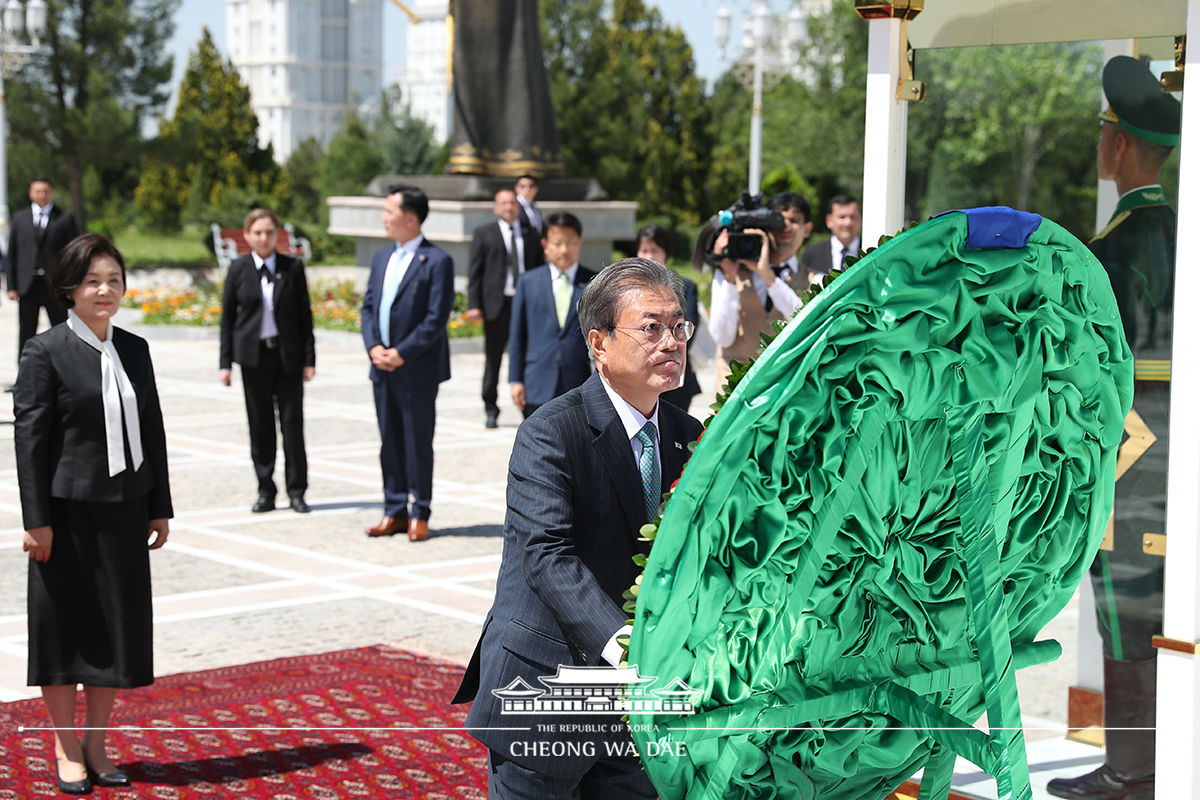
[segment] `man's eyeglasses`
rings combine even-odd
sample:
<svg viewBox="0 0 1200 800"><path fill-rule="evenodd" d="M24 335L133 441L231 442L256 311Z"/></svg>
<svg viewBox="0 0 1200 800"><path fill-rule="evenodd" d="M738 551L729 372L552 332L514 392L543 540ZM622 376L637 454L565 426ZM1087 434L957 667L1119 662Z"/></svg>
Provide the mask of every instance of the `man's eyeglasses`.
<svg viewBox="0 0 1200 800"><path fill-rule="evenodd" d="M651 322L639 327L627 327L613 326L613 330L640 331L648 344L657 344L668 330L675 340L682 343L689 341L695 331L695 325L689 321L682 321L672 326L668 326L658 322Z"/></svg>

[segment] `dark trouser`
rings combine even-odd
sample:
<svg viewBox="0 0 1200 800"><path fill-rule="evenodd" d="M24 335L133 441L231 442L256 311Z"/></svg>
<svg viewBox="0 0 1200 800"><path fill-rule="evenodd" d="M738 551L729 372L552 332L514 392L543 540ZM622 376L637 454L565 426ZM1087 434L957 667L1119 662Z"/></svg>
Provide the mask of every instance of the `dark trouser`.
<svg viewBox="0 0 1200 800"><path fill-rule="evenodd" d="M302 372L284 372L278 350L260 346L258 367L242 367L242 377L250 437L251 455L257 477L259 496L276 497L276 486L273 479L276 456L276 437L275 414L277 406L284 448L286 489L289 497L302 497L307 488L307 463L304 437Z"/></svg>
<svg viewBox="0 0 1200 800"><path fill-rule="evenodd" d="M392 376L384 375L373 384L374 396L381 440L380 459L384 485L384 515L393 517L428 520L430 516L433 468L433 444L437 384L412 386ZM410 514L409 503L410 492L413 497Z"/></svg>
<svg viewBox="0 0 1200 800"><path fill-rule="evenodd" d="M489 749L489 776L488 787L490 800L591 800L624 800L628 798L641 798L654 800L658 795L637 758L602 757L585 773L577 778L563 778L545 775L518 765L497 752Z"/></svg>
<svg viewBox="0 0 1200 800"><path fill-rule="evenodd" d="M1166 480L1169 451L1169 382L1136 381L1133 409L1155 440L1117 481L1115 490L1113 551L1100 551L1090 570L1105 664L1104 709L1105 721L1106 731L1106 764L1125 779L1144 779L1154 774L1154 731L1156 712L1156 651L1150 640L1162 631L1164 558L1143 552L1143 533L1165 533Z"/></svg>
<svg viewBox="0 0 1200 800"><path fill-rule="evenodd" d="M67 310L58 305L51 300L45 277L41 275L35 275L27 291L19 297L18 305L19 327L18 360L26 342L35 335L37 331L39 310L44 307L51 325L62 323L67 319Z"/></svg>
<svg viewBox="0 0 1200 800"><path fill-rule="evenodd" d="M482 397L487 411L498 411L497 398L501 359L506 348L510 329L512 297L505 297L501 311L493 320L484 320L485 365L482 386Z"/></svg>

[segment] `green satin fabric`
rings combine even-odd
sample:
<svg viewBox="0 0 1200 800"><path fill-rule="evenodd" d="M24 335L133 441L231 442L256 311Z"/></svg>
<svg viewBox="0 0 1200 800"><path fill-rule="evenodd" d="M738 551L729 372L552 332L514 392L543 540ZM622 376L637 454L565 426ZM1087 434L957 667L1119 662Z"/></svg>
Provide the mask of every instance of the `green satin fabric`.
<svg viewBox="0 0 1200 800"><path fill-rule="evenodd" d="M1059 226L1044 220L1024 249L969 249L966 214L950 213L907 231L865 256L809 303L760 357L708 428L668 503L641 583L628 661L663 686L678 677L696 692L694 716L634 715L630 722L648 773L663 797L881 798L929 761L938 741L941 761L958 751L993 773L1023 769L1023 742L969 728L988 707L992 726L1019 718L1012 670L1057 657L1055 643L1033 643L1037 633L1067 602L1095 554L1111 510L1116 451L1132 396L1132 362L1106 275L1087 249Z"/></svg>

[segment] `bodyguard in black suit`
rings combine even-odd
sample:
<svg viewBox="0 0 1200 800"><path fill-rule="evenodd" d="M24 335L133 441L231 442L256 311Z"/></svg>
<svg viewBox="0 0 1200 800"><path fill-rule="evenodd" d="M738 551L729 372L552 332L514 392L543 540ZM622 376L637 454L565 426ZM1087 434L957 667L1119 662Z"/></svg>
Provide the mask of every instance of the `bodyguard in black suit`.
<svg viewBox="0 0 1200 800"><path fill-rule="evenodd" d="M37 177L31 181L29 194L32 205L13 214L5 270L9 300L19 301L19 336L18 357L26 342L36 333L39 309L44 308L52 326L65 321L67 311L50 300L45 276L58 253L73 239L82 232L74 216L53 204L53 188L48 178Z"/></svg>
<svg viewBox="0 0 1200 800"><path fill-rule="evenodd" d="M303 406L303 384L315 376L315 344L311 304L302 261L274 251L280 222L272 210L254 208L245 219L243 230L253 252L233 260L226 275L220 331L219 380L229 387L233 361L241 365L250 439L251 455L258 483L258 498L251 510L259 513L275 509L276 487L273 477L276 457L276 407L284 444L286 488L291 509L303 514L310 510L303 497L307 489L307 464L304 437Z"/></svg>
<svg viewBox="0 0 1200 800"><path fill-rule="evenodd" d="M806 283L816 283L833 269L844 269L846 258L858 256L861 248L860 234L862 225L861 208L857 199L847 194L838 194L829 201L826 217L826 225L832 234L830 240L809 245L802 253L800 263L801 272L806 274Z"/></svg>
<svg viewBox="0 0 1200 800"><path fill-rule="evenodd" d="M454 264L448 253L423 238L421 227L430 207L425 193L414 187L399 186L391 188L385 202L383 221L387 234L397 244L380 250L373 258L361 314L361 333L372 365L370 371L381 438L380 458L384 485L384 515L378 524L365 530L369 537L387 536L406 531L411 542L427 539L432 489L435 403L440 383L450 378L449 348L446 327L454 298Z"/></svg>
<svg viewBox="0 0 1200 800"><path fill-rule="evenodd" d="M535 203L540 188L537 180L533 175L526 174L519 177L513 186L520 206L519 219L522 226L534 230L538 238L544 238L546 231L546 226L542 216Z"/></svg>
<svg viewBox="0 0 1200 800"><path fill-rule="evenodd" d="M501 358L507 345L511 321L512 300L521 274L541 264L541 248L537 235L530 226L518 223L519 212L515 192L510 189L501 189L494 196L494 212L498 220L475 228L470 249L468 272L468 319L484 323L485 365L482 384L482 397L485 407L487 428L497 427L498 408L497 397Z"/></svg>
<svg viewBox="0 0 1200 800"><path fill-rule="evenodd" d="M661 393L678 385L686 356L686 340L694 329L683 317L681 280L665 266L645 259L624 259L601 271L584 291L577 311L598 371L587 382L546 404L519 427L510 461L504 546L495 601L454 702L475 701L466 721L473 735L489 747L490 797L656 797L636 757L611 756L604 744L631 747L628 731L618 717L588 717L600 730L587 732L581 739L555 730L567 717L502 712L503 704L494 693L520 679L535 688L563 667L616 666L622 654L616 636L627 631L621 596L637 576L632 556L649 550L638 538L638 528L655 515L662 493L680 475L691 442L699 437L701 424L675 407L658 401Z"/></svg>

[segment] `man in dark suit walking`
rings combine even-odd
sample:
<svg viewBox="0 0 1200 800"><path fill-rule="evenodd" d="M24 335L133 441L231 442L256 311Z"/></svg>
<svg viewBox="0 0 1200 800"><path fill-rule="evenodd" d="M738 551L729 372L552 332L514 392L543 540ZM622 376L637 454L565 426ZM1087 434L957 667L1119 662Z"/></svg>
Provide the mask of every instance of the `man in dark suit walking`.
<svg viewBox="0 0 1200 800"><path fill-rule="evenodd" d="M530 227L521 225L518 220L519 211L515 193L510 189L502 189L494 195L494 210L497 220L477 227L474 232L470 249L468 271L468 319L483 323L484 331L485 363L482 385L482 397L485 407L487 428L496 428L499 411L497 399L501 359L507 345L511 321L512 300L521 274L541 264L541 247Z"/></svg>
<svg viewBox="0 0 1200 800"><path fill-rule="evenodd" d="M802 253L800 262L801 272L807 272L808 283L817 283L833 269L844 269L846 258L858 256L861 248L860 234L862 226L861 208L858 199L846 194L838 194L830 200L826 216L826 225L832 235L829 240L809 245Z"/></svg>
<svg viewBox="0 0 1200 800"><path fill-rule="evenodd" d="M656 794L636 757L611 753L610 748L627 753L632 745L626 726L616 716L589 718L586 733L560 732L555 724L567 718L506 711L496 692L519 680L534 688L563 667L616 666L623 652L617 637L627 631L621 596L637 576L632 556L649 551L638 539L638 528L656 516L662 493L681 473L690 442L699 437L700 423L658 397L679 384L686 356L686 343L694 329L682 311L683 285L676 274L656 261L625 258L600 272L585 288L577 312L598 372L582 385L547 403L519 427L510 461L504 545L495 601L454 702L474 701L466 725L489 749L489 793L492 798L624 797L653 798Z"/></svg>
<svg viewBox="0 0 1200 800"><path fill-rule="evenodd" d="M577 305L584 288L596 273L578 263L582 244L582 224L572 213L558 212L546 218L547 233L541 244L549 263L527 272L519 281L514 301L509 339L509 380L511 397L526 419L546 402L583 383L591 373L586 343L579 328Z"/></svg>
<svg viewBox="0 0 1200 800"><path fill-rule="evenodd" d="M26 342L36 334L39 310L45 308L51 326L66 321L67 311L51 301L46 282L46 273L61 249L82 232L74 215L54 205L52 184L48 178L38 177L31 180L29 194L31 206L17 211L13 216L5 268L8 298L19 302L19 334L18 357Z"/></svg>
<svg viewBox="0 0 1200 800"><path fill-rule="evenodd" d="M220 330L219 380L226 386L230 386L232 362L240 363L248 420L252 460L258 483L258 497L251 510L258 513L275 509L276 487L273 477L276 457L276 406L284 445L286 487L290 507L300 514L311 511L304 498L307 487L307 463L304 438L303 385L315 376L315 342L310 299L302 261L275 251L280 222L272 210L258 208L248 212L242 229L253 252L233 260L226 275Z"/></svg>
<svg viewBox="0 0 1200 800"><path fill-rule="evenodd" d="M361 313L361 332L371 363L370 372L381 439L380 457L384 486L384 515L378 524L366 530L368 536L379 537L406 531L411 542L427 539L432 490L435 405L439 384L450 377L449 348L446 327L454 298L454 266L450 255L424 238L420 229L429 212L429 200L419 188L398 185L389 190L382 219L388 236L397 244L378 251L373 258Z"/></svg>

